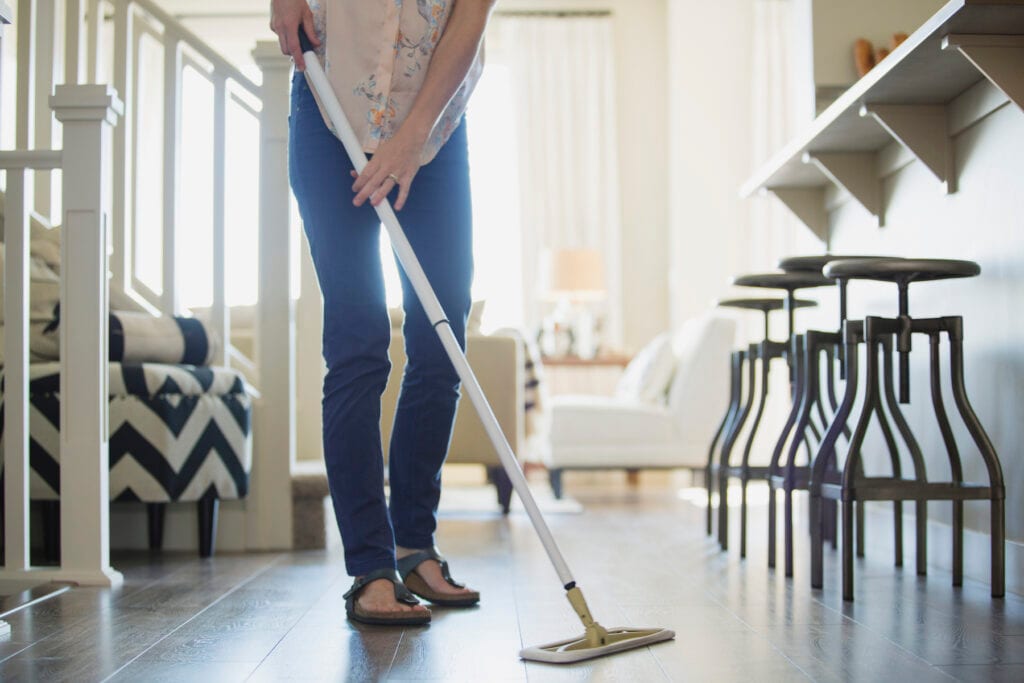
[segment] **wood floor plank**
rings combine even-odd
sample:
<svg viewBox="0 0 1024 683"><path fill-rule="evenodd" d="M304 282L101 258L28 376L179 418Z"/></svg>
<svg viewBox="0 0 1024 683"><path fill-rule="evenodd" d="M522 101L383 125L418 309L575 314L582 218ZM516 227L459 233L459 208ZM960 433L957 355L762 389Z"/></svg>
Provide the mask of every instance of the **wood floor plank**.
<svg viewBox="0 0 1024 683"><path fill-rule="evenodd" d="M874 681L1024 680L1024 597L992 600L984 583L967 580L962 588L952 589L948 573L933 569L925 579L891 566L891 536L870 528L868 556L857 561L857 601L841 600L837 552L825 552L826 585L822 591L808 588L804 503L798 500L796 574L791 580L765 566L764 505L751 507L748 558L741 561L735 549L723 554L703 532L703 510L658 486L627 491L613 486L572 491L585 507L583 514L552 514L548 521L596 619L606 626L655 626L675 629L675 641L567 666L524 663L517 657L520 648L581 635L583 630L537 537L523 514L441 517L437 540L457 577L483 593L482 605L471 610L436 609L433 624L425 628L366 627L346 621L343 594L350 584L339 550L278 554L220 555L203 561L190 554L135 553L114 558L127 580L119 590L78 588L11 616L12 637L0 642L0 679L7 681L198 681L446 680L455 681Z"/></svg>

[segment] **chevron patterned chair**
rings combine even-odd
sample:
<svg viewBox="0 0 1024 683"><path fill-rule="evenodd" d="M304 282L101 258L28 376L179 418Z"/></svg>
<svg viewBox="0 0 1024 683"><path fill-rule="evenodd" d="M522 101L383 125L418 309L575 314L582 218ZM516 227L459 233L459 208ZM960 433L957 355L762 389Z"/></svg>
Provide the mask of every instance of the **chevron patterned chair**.
<svg viewBox="0 0 1024 683"><path fill-rule="evenodd" d="M110 495L113 502L141 502L147 504L150 549L161 549L166 504L192 502L199 507L199 555L206 558L213 553L218 505L220 499L237 499L246 496L252 460L251 397L242 376L229 368L186 365L111 362L109 378L109 433ZM30 364L30 498L41 507L44 532L44 554L49 561L56 559L59 540L60 433L59 363L43 362Z"/></svg>

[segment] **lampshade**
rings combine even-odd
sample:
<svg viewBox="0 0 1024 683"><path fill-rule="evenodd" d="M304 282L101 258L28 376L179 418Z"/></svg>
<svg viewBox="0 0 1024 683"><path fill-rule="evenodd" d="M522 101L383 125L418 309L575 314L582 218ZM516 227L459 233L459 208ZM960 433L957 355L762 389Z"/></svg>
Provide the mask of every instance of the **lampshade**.
<svg viewBox="0 0 1024 683"><path fill-rule="evenodd" d="M567 297L578 300L594 300L602 298L605 294L603 261L600 251L593 249L560 249L547 253L548 267L548 293L554 297Z"/></svg>

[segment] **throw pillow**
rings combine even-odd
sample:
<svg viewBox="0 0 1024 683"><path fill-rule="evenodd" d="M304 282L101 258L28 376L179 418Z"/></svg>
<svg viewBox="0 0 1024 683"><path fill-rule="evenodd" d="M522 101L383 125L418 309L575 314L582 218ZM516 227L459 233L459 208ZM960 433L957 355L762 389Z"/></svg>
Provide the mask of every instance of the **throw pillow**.
<svg viewBox="0 0 1024 683"><path fill-rule="evenodd" d="M667 390L670 385L676 366L675 354L673 350L671 333L666 332L657 336L634 357L625 369L616 389L616 397L638 400L647 403L664 403Z"/></svg>

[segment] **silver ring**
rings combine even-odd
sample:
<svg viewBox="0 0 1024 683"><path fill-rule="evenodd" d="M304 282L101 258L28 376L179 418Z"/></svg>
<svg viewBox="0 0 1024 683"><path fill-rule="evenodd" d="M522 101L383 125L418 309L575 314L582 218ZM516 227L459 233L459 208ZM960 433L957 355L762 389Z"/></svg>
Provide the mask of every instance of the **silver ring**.
<svg viewBox="0 0 1024 683"><path fill-rule="evenodd" d="M392 180L397 184L399 183L399 179L395 174L391 173L389 173L387 177L388 178Z"/></svg>

